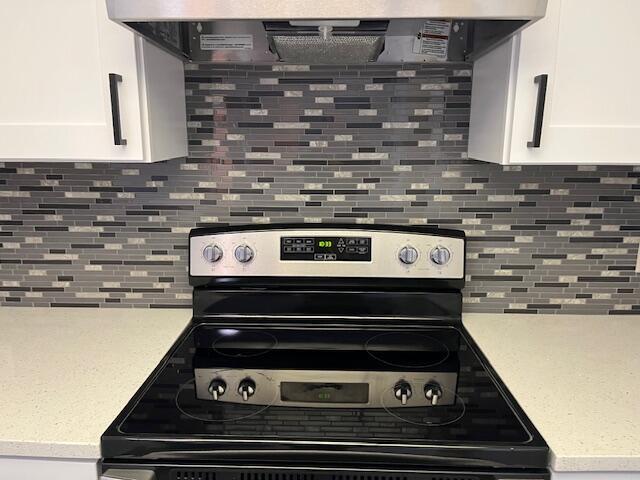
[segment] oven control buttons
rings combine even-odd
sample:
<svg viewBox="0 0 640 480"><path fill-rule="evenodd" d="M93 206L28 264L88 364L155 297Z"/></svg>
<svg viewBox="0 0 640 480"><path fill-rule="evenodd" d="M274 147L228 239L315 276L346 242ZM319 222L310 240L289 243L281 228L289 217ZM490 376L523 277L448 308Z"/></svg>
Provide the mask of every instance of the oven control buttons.
<svg viewBox="0 0 640 480"><path fill-rule="evenodd" d="M402 247L398 253L398 257L400 261L404 264L409 265L413 264L417 261L418 257L418 251L414 247L410 246Z"/></svg>
<svg viewBox="0 0 640 480"><path fill-rule="evenodd" d="M394 394L396 398L400 401L402 405L406 405L408 400L412 396L412 392L411 387L408 382L404 381L399 381L394 387Z"/></svg>
<svg viewBox="0 0 640 480"><path fill-rule="evenodd" d="M441 398L443 393L441 387L438 383L434 382L430 382L425 385L424 389L425 397L430 401L432 406L436 406Z"/></svg>
<svg viewBox="0 0 640 480"><path fill-rule="evenodd" d="M255 393L256 389L256 385L253 380L249 378L244 378L239 384L238 388L238 392L242 397L245 402Z"/></svg>
<svg viewBox="0 0 640 480"><path fill-rule="evenodd" d="M451 253L449 249L445 247L441 246L437 246L431 250L430 255L431 261L435 264L440 266L444 266L450 261L451 257Z"/></svg>
<svg viewBox="0 0 640 480"><path fill-rule="evenodd" d="M213 400L217 401L225 392L227 387L225 382L219 378L215 378L210 384L208 390L212 396Z"/></svg>
<svg viewBox="0 0 640 480"><path fill-rule="evenodd" d="M237 246L234 252L234 255L237 261L241 263L247 263L252 260L254 256L254 252L252 248L245 244Z"/></svg>
<svg viewBox="0 0 640 480"><path fill-rule="evenodd" d="M214 244L210 244L205 246L203 250L203 256L207 262L212 263L218 262L222 258L223 254L222 249L218 246Z"/></svg>

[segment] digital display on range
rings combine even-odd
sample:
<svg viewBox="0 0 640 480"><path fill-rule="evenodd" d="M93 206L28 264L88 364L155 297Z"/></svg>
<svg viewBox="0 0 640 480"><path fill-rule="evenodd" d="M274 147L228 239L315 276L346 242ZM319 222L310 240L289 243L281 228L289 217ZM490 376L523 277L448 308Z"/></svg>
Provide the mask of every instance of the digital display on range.
<svg viewBox="0 0 640 480"><path fill-rule="evenodd" d="M280 254L281 260L286 261L371 261L371 237L281 237Z"/></svg>
<svg viewBox="0 0 640 480"><path fill-rule="evenodd" d="M364 404L368 403L369 395L369 385L366 383L321 383L299 382L281 382L281 401L313 403L359 403Z"/></svg>

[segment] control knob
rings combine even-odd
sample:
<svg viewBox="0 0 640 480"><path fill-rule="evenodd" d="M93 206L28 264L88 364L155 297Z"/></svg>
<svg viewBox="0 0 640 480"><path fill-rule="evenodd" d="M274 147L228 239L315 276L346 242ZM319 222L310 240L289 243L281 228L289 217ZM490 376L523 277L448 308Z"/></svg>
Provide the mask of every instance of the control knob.
<svg viewBox="0 0 640 480"><path fill-rule="evenodd" d="M436 406L443 394L441 386L435 382L430 382L425 385L424 389L425 397L430 401L432 406Z"/></svg>
<svg viewBox="0 0 640 480"><path fill-rule="evenodd" d="M431 261L435 264L441 266L446 265L450 261L451 257L451 253L449 249L445 247L441 246L437 246L431 250L430 255Z"/></svg>
<svg viewBox="0 0 640 480"><path fill-rule="evenodd" d="M218 262L223 256L223 252L219 245L211 244L204 247L203 252L203 256L207 262L212 263Z"/></svg>
<svg viewBox="0 0 640 480"><path fill-rule="evenodd" d="M400 400L402 405L406 405L408 399L412 397L412 392L411 387L408 382L404 381L399 381L394 387L394 394L396 398Z"/></svg>
<svg viewBox="0 0 640 480"><path fill-rule="evenodd" d="M234 255L237 261L241 263L247 263L252 260L254 256L254 252L252 248L245 244L237 246L234 252Z"/></svg>
<svg viewBox="0 0 640 480"><path fill-rule="evenodd" d="M227 387L225 382L219 378L215 378L210 384L208 389L213 398L216 402L225 392Z"/></svg>
<svg viewBox="0 0 640 480"><path fill-rule="evenodd" d="M245 379L241 381L238 388L238 392L242 397L245 402L250 397L255 393L256 389L256 385L253 380L249 378L245 378Z"/></svg>
<svg viewBox="0 0 640 480"><path fill-rule="evenodd" d="M418 251L414 247L410 246L405 246L399 251L398 256L399 259L403 264L410 265L416 262L418 258Z"/></svg>

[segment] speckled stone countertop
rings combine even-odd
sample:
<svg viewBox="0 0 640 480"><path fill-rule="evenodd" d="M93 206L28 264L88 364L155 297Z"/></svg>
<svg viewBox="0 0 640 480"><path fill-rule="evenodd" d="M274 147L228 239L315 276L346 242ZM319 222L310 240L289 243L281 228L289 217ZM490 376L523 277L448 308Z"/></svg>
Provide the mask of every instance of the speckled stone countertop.
<svg viewBox="0 0 640 480"><path fill-rule="evenodd" d="M551 466L556 471L640 471L640 316L508 315L468 314L463 316L463 322L490 362L549 445L552 453Z"/></svg>
<svg viewBox="0 0 640 480"><path fill-rule="evenodd" d="M100 457L100 436L159 362L191 318L191 310L47 308L1 307L0 315L0 456L56 457L96 459Z"/></svg>
<svg viewBox="0 0 640 480"><path fill-rule="evenodd" d="M23 456L98 459L100 436L163 356L190 319L191 310L105 309L43 309L2 307L0 311L0 409L0 456ZM464 316L464 323L501 377L544 437L552 450L552 468L557 471L640 471L640 348L640 316L593 316L469 314Z"/></svg>

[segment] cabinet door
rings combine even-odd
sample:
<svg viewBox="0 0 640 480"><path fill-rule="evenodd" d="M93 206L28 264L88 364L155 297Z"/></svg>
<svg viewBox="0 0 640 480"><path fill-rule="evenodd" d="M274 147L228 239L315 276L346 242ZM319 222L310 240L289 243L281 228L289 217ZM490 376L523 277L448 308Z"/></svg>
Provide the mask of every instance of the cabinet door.
<svg viewBox="0 0 640 480"><path fill-rule="evenodd" d="M521 33L517 69L509 163L580 164L623 164L640 163L640 94L636 86L636 79L640 74L640 65L635 60L640 39L638 20L640 16L640 2L636 0L549 0L546 17ZM548 74L548 82L540 148L532 148L527 146L533 135L539 86L534 83L535 76Z"/></svg>
<svg viewBox="0 0 640 480"><path fill-rule="evenodd" d="M473 68L473 72L468 150L469 158L488 162L504 164L509 163L511 135L511 129L513 117L513 105L517 75L516 69L519 44L519 37L515 36L504 43L476 60Z"/></svg>
<svg viewBox="0 0 640 480"><path fill-rule="evenodd" d="M0 479L7 480L98 480L97 460L81 459L43 458L22 457L0 457Z"/></svg>
<svg viewBox="0 0 640 480"><path fill-rule="evenodd" d="M134 34L107 19L105 0L21 0L0 2L0 18L4 19L0 33L0 63L2 70L0 77L0 160L104 160L121 161L142 160L142 150L139 93ZM112 120L109 73L114 73L123 77L118 89L122 135L127 141L126 145L115 145Z"/></svg>

